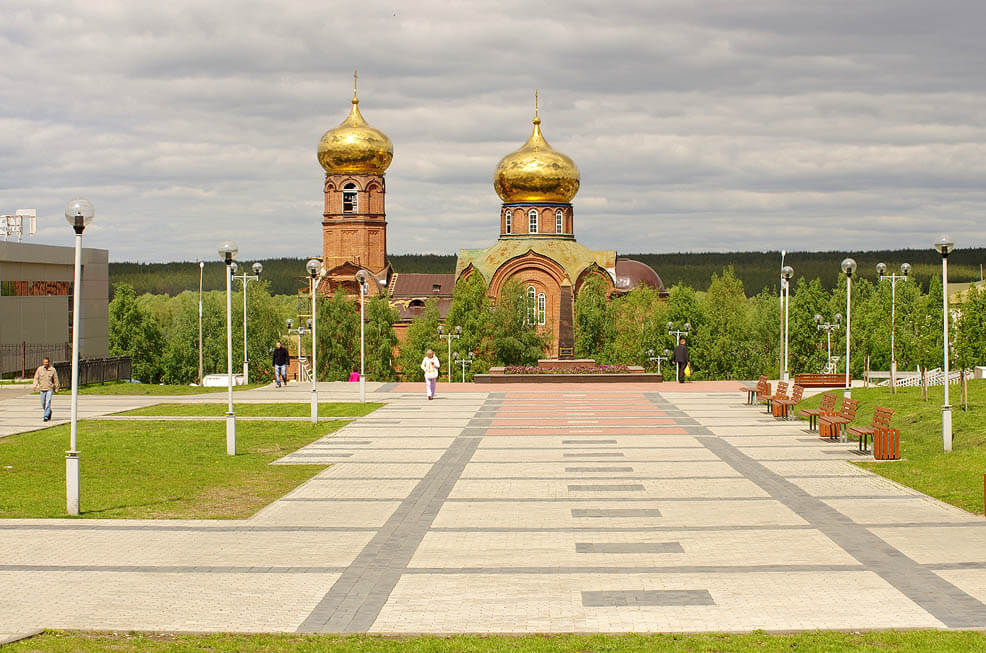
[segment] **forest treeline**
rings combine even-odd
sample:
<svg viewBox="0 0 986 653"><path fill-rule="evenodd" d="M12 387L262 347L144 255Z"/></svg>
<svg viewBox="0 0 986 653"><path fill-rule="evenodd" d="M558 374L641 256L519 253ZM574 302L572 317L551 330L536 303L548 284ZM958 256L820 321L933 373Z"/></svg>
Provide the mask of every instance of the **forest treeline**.
<svg viewBox="0 0 986 653"><path fill-rule="evenodd" d="M731 252L725 253L629 254L623 256L645 262L657 271L668 289L677 284L685 285L700 291L707 291L712 275L731 265L747 291L753 293L778 287L780 252ZM795 278L820 279L825 290L831 290L838 280L840 260L851 255L858 263L861 277L875 277L875 265L884 261L891 270L897 270L902 262L909 262L913 267L912 276L926 289L931 276L941 275L941 260L937 252L929 248L925 250L901 250L854 252L790 252L784 261L795 269ZM187 290L196 291L199 285L199 262L139 263L109 263L110 286L126 282L139 296L145 293L175 295ZM260 259L264 266L263 275L272 294L293 294L307 285L303 258ZM396 272L415 273L454 273L456 255L422 254L389 255L390 260ZM954 282L967 282L980 279L982 265L986 260L986 248L955 250L949 259L949 279ZM224 286L222 263L218 260L205 262L202 281L205 290L221 290ZM248 267L255 261L244 260Z"/></svg>

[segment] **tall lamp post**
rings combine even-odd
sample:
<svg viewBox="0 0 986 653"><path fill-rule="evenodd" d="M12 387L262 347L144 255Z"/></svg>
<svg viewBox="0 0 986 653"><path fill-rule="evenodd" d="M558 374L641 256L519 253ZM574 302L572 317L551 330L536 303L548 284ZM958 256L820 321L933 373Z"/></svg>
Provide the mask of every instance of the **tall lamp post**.
<svg viewBox="0 0 986 653"><path fill-rule="evenodd" d="M949 344L948 327L950 317L949 313L947 275L947 259L949 255L955 248L954 243L946 233L940 237L934 244L935 249L939 252L942 258L943 300L943 339L944 371L944 403L942 407L942 432L944 451L949 453L952 449L952 431L951 408L949 400Z"/></svg>
<svg viewBox="0 0 986 653"><path fill-rule="evenodd" d="M834 323L823 322L823 316L817 313L814 317L818 331L825 331L827 335L827 360L826 369L828 369L832 359L831 352L831 333L841 326L842 315L839 313L834 314Z"/></svg>
<svg viewBox="0 0 986 653"><path fill-rule="evenodd" d="M655 353L653 349L647 350L648 360L651 362L657 361L657 374L660 375L661 373L661 362L669 360L670 356L670 349L663 349L663 355L655 356Z"/></svg>
<svg viewBox="0 0 986 653"><path fill-rule="evenodd" d="M786 249L781 251L780 270L779 311L780 315L779 322L779 377L782 378L784 373L784 306L784 288L783 269L785 266Z"/></svg>
<svg viewBox="0 0 986 653"><path fill-rule="evenodd" d="M359 380L360 394L360 402L365 404L365 304L368 287L369 274L364 270L359 270L356 275L356 279L360 287L360 376Z"/></svg>
<svg viewBox="0 0 986 653"><path fill-rule="evenodd" d="M851 323L851 287L852 277L857 268L857 264L855 260L851 258L845 258L841 264L841 270L846 275L847 289L846 320L846 364L844 398L851 398L850 353Z"/></svg>
<svg viewBox="0 0 986 653"><path fill-rule="evenodd" d="M79 331L81 323L81 270L82 236L85 228L94 219L94 207L89 200L82 198L70 200L65 209L65 216L75 233L74 277L73 294L71 398L70 449L66 454L66 497L67 513L76 516L80 514L80 453L77 448L78 394L79 344Z"/></svg>
<svg viewBox="0 0 986 653"><path fill-rule="evenodd" d="M462 383L465 383L465 371L474 361L475 356L471 350L465 355L460 355L459 352L454 352L453 359L460 363L462 371Z"/></svg>
<svg viewBox="0 0 986 653"><path fill-rule="evenodd" d="M236 455L236 429L233 399L232 353L231 289L231 281L234 268L233 259L238 252L238 247L234 242L226 240L222 243L218 250L219 255L225 266L226 294L227 340L227 370L228 392L228 410L226 416L226 439L228 455Z"/></svg>
<svg viewBox="0 0 986 653"><path fill-rule="evenodd" d="M678 345L681 337L687 337L691 330L690 322L685 322L682 329L676 329L675 325L672 321L668 321L666 325L669 336L673 336L674 338L673 342L675 347ZM676 361L676 382L680 377L680 362Z"/></svg>
<svg viewBox="0 0 986 653"><path fill-rule="evenodd" d="M317 305L316 300L317 282L321 268L321 262L313 258L306 263L306 269L310 278L310 287L312 302L312 371L311 375L312 379L311 400L311 423L317 423L318 419L317 372L316 356L317 348L316 340L317 336Z"/></svg>
<svg viewBox="0 0 986 653"><path fill-rule="evenodd" d="M784 347L783 351L784 355L783 366L783 381L789 380L789 315L790 293L790 280L793 275L793 268L790 266L783 266L781 274L784 310Z"/></svg>
<svg viewBox="0 0 986 653"><path fill-rule="evenodd" d="M260 262L255 262L252 266L253 275L249 275L245 272L241 275L234 275L233 278L241 281L243 290L243 371L244 383L249 383L249 371L247 347L247 285L250 280L259 281L264 266Z"/></svg>
<svg viewBox="0 0 986 653"><path fill-rule="evenodd" d="M445 339L448 343L448 349L449 375L449 382L451 385L452 379L452 373L451 369L452 365L451 346L452 339L459 339L461 336L462 330L461 326L456 326L447 334L445 334L444 326L440 325L438 327L438 332L440 339Z"/></svg>
<svg viewBox="0 0 986 653"><path fill-rule="evenodd" d="M201 387L203 379L203 338L202 329L203 307L202 297L203 285L204 261L199 261L200 273L199 295L198 308L198 316L199 338L198 342L199 348L198 383Z"/></svg>
<svg viewBox="0 0 986 653"><path fill-rule="evenodd" d="M880 281L889 280L891 283L891 297L892 301L891 320L891 352L890 381L892 393L896 393L896 368L895 345L895 286L897 281L907 281L911 266L909 263L903 263L900 267L900 275L893 273L886 275L887 269L887 265L881 262L876 265L878 276Z"/></svg>
<svg viewBox="0 0 986 653"><path fill-rule="evenodd" d="M298 377L297 379L300 384L301 381L301 369L300 360L302 357L302 337L306 331L304 324L300 324L297 329L293 329L294 319L288 318L286 322L289 335L296 334L298 338L297 355L298 366L297 364Z"/></svg>

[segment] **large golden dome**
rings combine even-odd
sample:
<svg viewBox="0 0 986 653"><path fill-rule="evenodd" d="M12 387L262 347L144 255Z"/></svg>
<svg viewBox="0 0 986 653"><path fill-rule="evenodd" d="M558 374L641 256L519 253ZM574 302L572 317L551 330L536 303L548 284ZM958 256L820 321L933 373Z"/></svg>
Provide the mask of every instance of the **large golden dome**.
<svg viewBox="0 0 986 653"><path fill-rule="evenodd" d="M362 116L358 107L359 100L354 94L351 111L348 117L338 126L328 131L322 136L317 149L318 160L327 173L383 174L393 159L393 144L384 133L368 124Z"/></svg>
<svg viewBox="0 0 986 653"><path fill-rule="evenodd" d="M533 202L553 202L568 203L577 193L580 181L579 170L571 158L553 149L544 138L540 129L541 119L535 115L531 136L520 149L504 157L496 167L494 177L494 188L501 199L506 203Z"/></svg>

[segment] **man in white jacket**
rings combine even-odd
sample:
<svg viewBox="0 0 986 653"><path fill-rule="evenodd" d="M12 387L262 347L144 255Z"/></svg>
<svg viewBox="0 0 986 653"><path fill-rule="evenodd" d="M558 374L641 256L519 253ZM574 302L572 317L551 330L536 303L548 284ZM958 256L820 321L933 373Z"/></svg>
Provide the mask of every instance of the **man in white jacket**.
<svg viewBox="0 0 986 653"><path fill-rule="evenodd" d="M439 375L440 361L434 354L433 350L429 349L426 354L421 363L421 368L424 372L426 387L426 395L429 401L434 398L437 383L437 379Z"/></svg>

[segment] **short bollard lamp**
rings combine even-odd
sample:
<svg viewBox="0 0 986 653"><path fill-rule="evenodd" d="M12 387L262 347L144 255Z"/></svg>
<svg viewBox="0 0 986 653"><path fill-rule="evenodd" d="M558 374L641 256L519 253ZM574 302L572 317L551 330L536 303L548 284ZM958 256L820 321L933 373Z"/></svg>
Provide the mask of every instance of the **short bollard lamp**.
<svg viewBox="0 0 986 653"><path fill-rule="evenodd" d="M71 397L70 434L70 449L66 454L66 503L68 515L80 515L80 453L77 448L78 397L79 345L79 331L82 313L81 294L81 269L82 235L86 227L94 219L94 206L88 199L77 198L70 201L65 207L65 217L75 232L74 278L73 293Z"/></svg>

